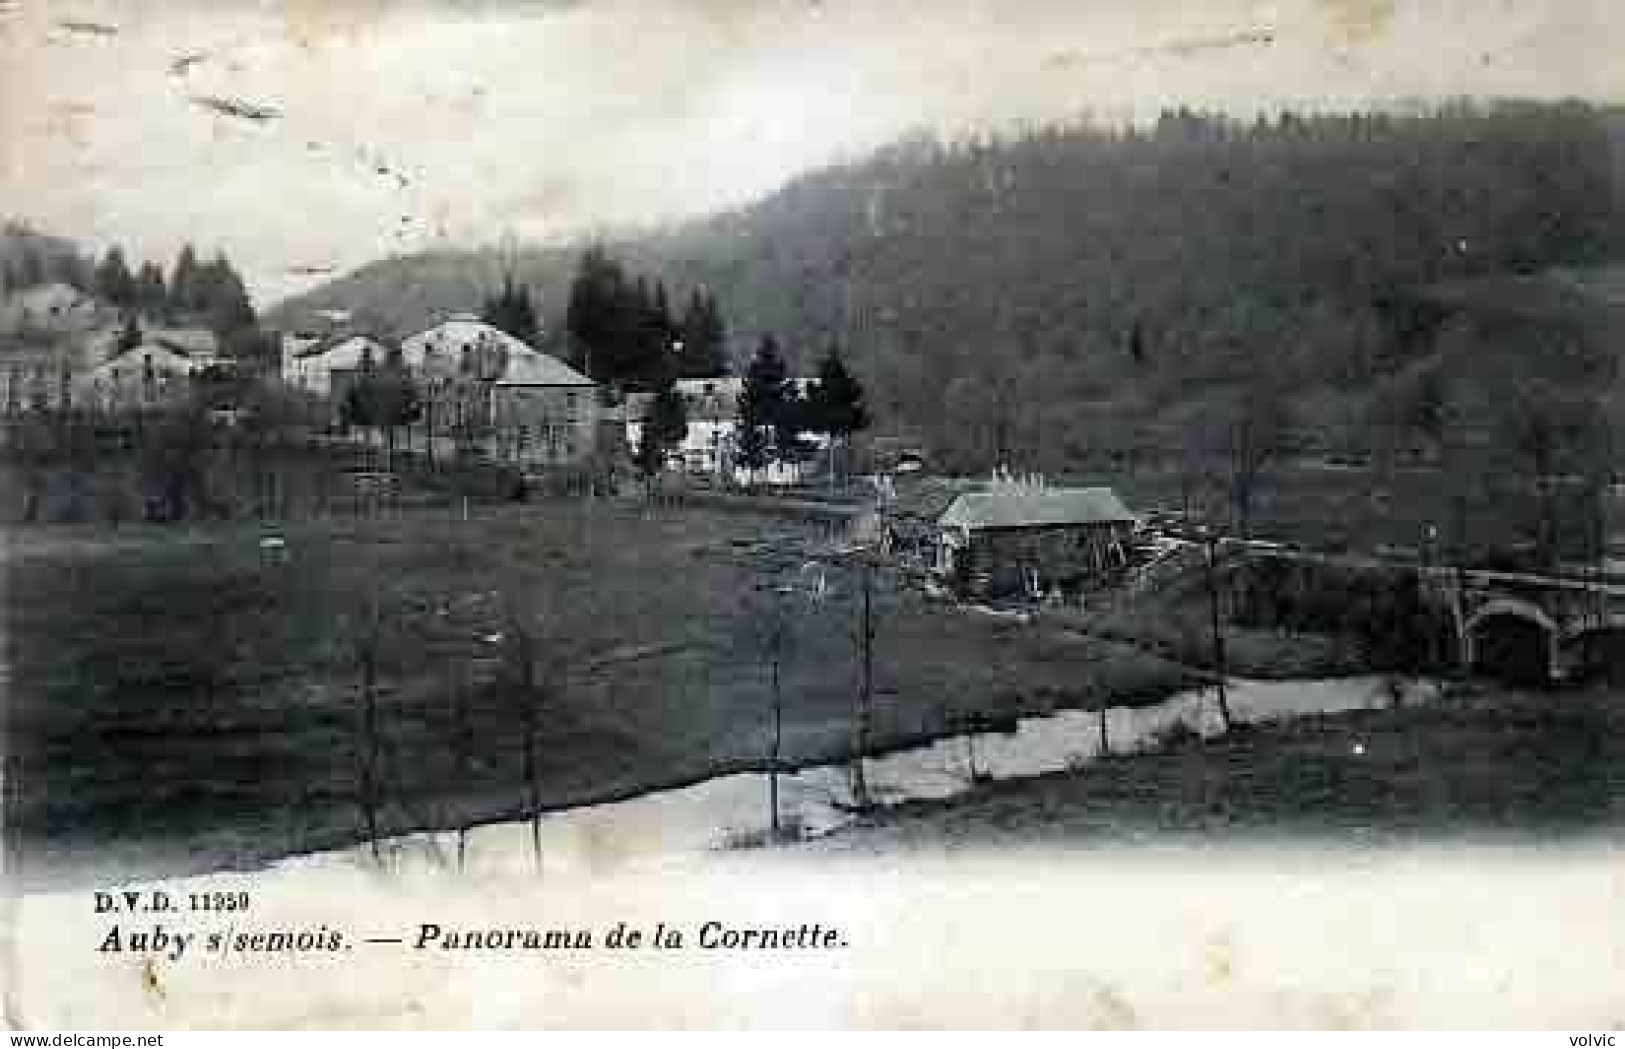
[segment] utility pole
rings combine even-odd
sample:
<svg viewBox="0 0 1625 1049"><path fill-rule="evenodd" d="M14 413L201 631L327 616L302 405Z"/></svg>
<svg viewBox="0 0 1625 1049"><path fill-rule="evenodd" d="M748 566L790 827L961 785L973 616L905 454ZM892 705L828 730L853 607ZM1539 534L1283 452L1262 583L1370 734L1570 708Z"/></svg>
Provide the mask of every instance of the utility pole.
<svg viewBox="0 0 1625 1049"><path fill-rule="evenodd" d="M781 756L782 732L782 707L780 685L780 661L776 655L773 664L773 738L770 765L770 794L771 826L773 839L777 841L781 834L778 779Z"/></svg>
<svg viewBox="0 0 1625 1049"><path fill-rule="evenodd" d="M1220 618L1220 608L1216 577L1216 564L1218 536L1210 531L1207 537L1207 574L1214 659L1217 676L1217 698L1222 721L1226 732L1230 729L1232 722L1227 700L1226 681L1227 674L1224 644Z"/></svg>
<svg viewBox="0 0 1625 1049"><path fill-rule="evenodd" d="M1429 670L1441 670L1445 663L1445 656L1440 650L1443 638L1433 615L1437 601L1444 592L1444 586L1442 574L1445 568L1437 525L1429 524L1426 528L1422 550L1422 563L1419 578L1419 594L1428 626L1428 638L1426 656ZM1438 692L1441 697L1446 693L1443 676L1438 679ZM1451 608L1453 626L1455 608Z"/></svg>
<svg viewBox="0 0 1625 1049"><path fill-rule="evenodd" d="M864 764L867 746L872 697L872 652L874 633L872 622L872 565L866 555L862 561L862 602L860 636L861 652L861 686L855 713L851 783L854 802L859 809L869 809L870 803L865 777Z"/></svg>
<svg viewBox="0 0 1625 1049"><path fill-rule="evenodd" d="M772 841L780 841L781 828L778 779L781 760L782 740L782 701L780 669L787 637L786 611L782 597L779 597L773 613L774 617L770 637L773 723L769 775L769 795Z"/></svg>
<svg viewBox="0 0 1625 1049"><path fill-rule="evenodd" d="M1467 515L1466 496L1458 493L1454 501L1455 528L1457 537L1456 549L1454 609L1457 632L1458 651L1457 656L1459 683L1465 689L1471 670L1471 640L1468 630L1466 616L1467 575L1465 566L1467 551Z"/></svg>

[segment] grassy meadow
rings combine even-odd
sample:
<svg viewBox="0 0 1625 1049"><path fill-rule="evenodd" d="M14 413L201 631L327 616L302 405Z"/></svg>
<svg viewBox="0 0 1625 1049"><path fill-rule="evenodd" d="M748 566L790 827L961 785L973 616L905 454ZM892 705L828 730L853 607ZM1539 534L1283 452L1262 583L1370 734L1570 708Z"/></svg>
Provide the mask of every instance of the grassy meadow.
<svg viewBox="0 0 1625 1049"><path fill-rule="evenodd" d="M825 527L748 512L562 500L460 512L422 510L279 525L282 548L262 548L266 530L244 524L23 528L8 534L5 602L12 827L40 872L93 859L124 871L216 867L353 842L366 834L361 801L370 796L379 833L517 816L527 808L530 783L542 809L599 800L765 764L770 753L772 624L782 617L783 761L793 765L840 759L850 753L858 669L859 575L856 567L824 567L824 596L814 597ZM874 696L870 746L881 750L949 732L973 712L997 719L1060 708L1157 701L1192 680L1178 665L1127 645L936 605L879 570L873 578ZM363 699L370 662L374 714Z"/></svg>

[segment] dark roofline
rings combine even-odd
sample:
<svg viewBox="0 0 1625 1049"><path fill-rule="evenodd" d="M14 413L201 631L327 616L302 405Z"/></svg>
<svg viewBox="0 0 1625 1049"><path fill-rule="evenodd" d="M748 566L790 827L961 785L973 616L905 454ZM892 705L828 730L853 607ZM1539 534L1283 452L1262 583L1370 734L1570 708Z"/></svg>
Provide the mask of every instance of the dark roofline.
<svg viewBox="0 0 1625 1049"><path fill-rule="evenodd" d="M1096 527L1119 527L1136 523L1136 518L1088 518L1042 523L960 523L939 526L945 528L961 529L970 532L1034 531Z"/></svg>

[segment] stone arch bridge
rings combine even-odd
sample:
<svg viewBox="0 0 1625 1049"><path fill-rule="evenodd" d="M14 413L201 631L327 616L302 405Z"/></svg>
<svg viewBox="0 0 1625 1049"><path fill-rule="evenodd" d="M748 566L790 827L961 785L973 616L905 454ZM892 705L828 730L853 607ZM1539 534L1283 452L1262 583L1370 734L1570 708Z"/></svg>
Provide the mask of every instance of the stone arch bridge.
<svg viewBox="0 0 1625 1049"><path fill-rule="evenodd" d="M1532 683L1563 682L1605 669L1617 674L1625 653L1625 585L1571 577L1440 568L1422 570L1423 592L1430 600L1447 603L1455 619L1464 661L1475 668Z"/></svg>
<svg viewBox="0 0 1625 1049"><path fill-rule="evenodd" d="M1577 576L1459 569L1451 566L1421 567L1347 555L1328 555L1282 549L1276 544L1250 544L1243 557L1279 559L1341 571L1416 574L1423 603L1443 612L1453 622L1462 660L1479 671L1528 684L1547 684L1575 680L1606 670L1616 680L1625 681L1625 583Z"/></svg>

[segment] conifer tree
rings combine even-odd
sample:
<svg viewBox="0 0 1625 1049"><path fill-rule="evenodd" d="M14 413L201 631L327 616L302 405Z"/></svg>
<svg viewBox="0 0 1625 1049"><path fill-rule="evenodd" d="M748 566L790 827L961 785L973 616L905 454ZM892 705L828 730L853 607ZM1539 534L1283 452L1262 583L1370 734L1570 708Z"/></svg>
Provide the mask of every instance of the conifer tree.
<svg viewBox="0 0 1625 1049"><path fill-rule="evenodd" d="M621 360L617 315L625 299L624 277L618 263L611 259L601 246L594 245L584 253L572 283L566 317L566 327L579 358L570 362L595 380L608 383L620 380Z"/></svg>
<svg viewBox="0 0 1625 1049"><path fill-rule="evenodd" d="M136 304L136 284L126 262L121 247L114 245L108 249L95 273L96 291L100 296L116 306L128 308Z"/></svg>
<svg viewBox="0 0 1625 1049"><path fill-rule="evenodd" d="M496 294L487 298L482 306L481 318L484 322L533 347L537 345L540 337L540 325L528 286L516 284L511 274L504 277L502 289Z"/></svg>
<svg viewBox="0 0 1625 1049"><path fill-rule="evenodd" d="M187 312L199 309L201 305L199 293L199 264L193 247L189 242L180 250L169 280L169 300L172 309L178 312Z"/></svg>
<svg viewBox="0 0 1625 1049"><path fill-rule="evenodd" d="M397 427L411 425L422 417L422 400L398 347L392 347L383 362L376 362L369 348L363 354L356 378L347 391L341 407L341 417L347 425L377 428L385 440L386 468L392 468Z"/></svg>
<svg viewBox="0 0 1625 1049"><path fill-rule="evenodd" d="M853 434L866 428L870 421L861 383L846 368L838 345L831 344L820 364L818 377L809 394L806 422L806 429L825 434L828 438L832 481L838 445L849 447Z"/></svg>
<svg viewBox="0 0 1625 1049"><path fill-rule="evenodd" d="M200 271L199 307L203 312L206 323L222 340L255 326L257 318L243 282L224 254L219 254Z"/></svg>
<svg viewBox="0 0 1625 1049"><path fill-rule="evenodd" d="M725 348L726 335L724 323L714 297L707 293L696 290L692 295L683 315L679 328L683 346L678 362L679 376L686 378L712 378L726 375L728 371Z"/></svg>
<svg viewBox="0 0 1625 1049"><path fill-rule="evenodd" d="M652 482L653 477L660 472L670 451L680 446L687 436L688 424L685 404L672 383L667 380L654 395L643 428L639 446L636 450L637 465L646 480Z"/></svg>
<svg viewBox="0 0 1625 1049"><path fill-rule="evenodd" d="M142 312L149 316L160 316L168 312L168 294L162 270L158 265L149 261L142 264L136 278L136 300Z"/></svg>
<svg viewBox="0 0 1625 1049"><path fill-rule="evenodd" d="M831 344L821 362L816 382L810 393L809 429L838 438L847 438L868 426L869 417L861 384L846 367L839 346Z"/></svg>
<svg viewBox="0 0 1625 1049"><path fill-rule="evenodd" d="M784 425L787 400L791 385L788 379L787 368L776 338L771 334L764 336L747 369L738 402L738 464L753 473L765 467L774 455L778 447L777 432Z"/></svg>

